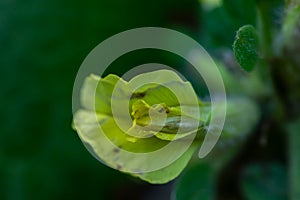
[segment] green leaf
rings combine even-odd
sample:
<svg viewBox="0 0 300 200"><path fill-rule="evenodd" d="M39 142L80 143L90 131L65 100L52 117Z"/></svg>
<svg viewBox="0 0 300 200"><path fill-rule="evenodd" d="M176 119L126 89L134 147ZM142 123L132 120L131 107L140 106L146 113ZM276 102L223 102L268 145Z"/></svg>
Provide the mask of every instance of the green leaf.
<svg viewBox="0 0 300 200"><path fill-rule="evenodd" d="M236 36L233 46L234 53L237 60L237 61L243 69L249 72L253 70L253 69L257 63L258 59L258 35L256 29L251 25L245 25L238 30Z"/></svg>
<svg viewBox="0 0 300 200"><path fill-rule="evenodd" d="M285 168L282 165L274 163L263 164L253 164L249 166L244 170L241 182L241 188L245 199L250 200L263 200L267 199L278 200L283 200L287 199L287 176Z"/></svg>
<svg viewBox="0 0 300 200"><path fill-rule="evenodd" d="M181 177L177 181L174 193L175 200L211 200L215 199L216 189L215 171L213 169L210 165L203 163L197 163L186 170Z"/></svg>

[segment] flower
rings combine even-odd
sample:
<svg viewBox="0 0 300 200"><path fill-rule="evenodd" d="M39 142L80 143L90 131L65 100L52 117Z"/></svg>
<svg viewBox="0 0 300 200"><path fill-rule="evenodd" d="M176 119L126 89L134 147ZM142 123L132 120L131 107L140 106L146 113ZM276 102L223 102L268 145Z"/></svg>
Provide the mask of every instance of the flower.
<svg viewBox="0 0 300 200"><path fill-rule="evenodd" d="M199 108L207 108L205 103L201 102L196 95L190 83L182 80L175 72L168 70L160 70L152 72L144 73L133 78L128 82L115 75L110 74L103 79L93 74L86 78L81 91L81 102L82 108L75 113L73 127L77 131L79 136L90 152L99 160L109 166L123 172L129 173L142 179L152 183L165 183L177 177L187 164L193 153L200 144L200 140L194 140L196 134L204 133L204 125L208 122L209 109L202 113L200 119Z"/></svg>
<svg viewBox="0 0 300 200"><path fill-rule="evenodd" d="M113 168L140 178L151 183L165 183L177 177L185 167L198 147L205 142L211 142L210 139L216 140L213 130L219 127L213 127L203 142L204 137L210 126L211 110L210 103L203 102L197 97L191 84L181 79L175 72L168 70L159 70L141 74L134 77L128 82L117 76L111 74L103 78L92 74L86 78L81 91L81 108L74 114L73 127L89 151L100 161ZM255 103L247 98L236 97L227 100L226 118L219 144L236 144L247 135L256 124L259 118L259 112ZM215 109L218 114L218 106L224 106L224 102L218 102ZM222 149L221 153L227 153Z"/></svg>

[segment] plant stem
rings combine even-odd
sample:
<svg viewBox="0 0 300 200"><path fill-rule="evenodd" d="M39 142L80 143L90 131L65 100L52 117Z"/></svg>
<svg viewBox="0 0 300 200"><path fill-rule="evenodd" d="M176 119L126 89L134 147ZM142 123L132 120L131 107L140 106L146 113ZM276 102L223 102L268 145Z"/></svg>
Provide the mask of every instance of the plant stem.
<svg viewBox="0 0 300 200"><path fill-rule="evenodd" d="M283 43L284 46L288 46L291 45L291 44L295 38L295 34L298 34L297 30L297 26L299 21L300 15L300 3L293 5L291 3L288 7L287 5L287 14L285 17L282 29Z"/></svg>
<svg viewBox="0 0 300 200"><path fill-rule="evenodd" d="M298 56L297 43L299 36L300 5L300 0L287 0L286 3L287 14L284 20L282 30L282 36L283 40L282 49L283 54L282 57L285 61L282 74L290 78L285 78L285 83L281 83L287 86L286 87L287 94L284 95L285 99L287 119L286 129L288 140L289 170L289 185L290 191L289 195L291 200L300 200L300 117L299 102L300 98L299 87L299 66L297 62L294 62Z"/></svg>
<svg viewBox="0 0 300 200"><path fill-rule="evenodd" d="M260 48L265 59L269 59L272 54L272 30L271 11L271 7L269 2L267 1L259 1L257 4L258 25L259 36L260 40Z"/></svg>
<svg viewBox="0 0 300 200"><path fill-rule="evenodd" d="M290 199L293 200L299 200L300 198L300 118L298 119L288 123L286 127L286 131L288 134L289 162L290 166L289 173L290 195Z"/></svg>

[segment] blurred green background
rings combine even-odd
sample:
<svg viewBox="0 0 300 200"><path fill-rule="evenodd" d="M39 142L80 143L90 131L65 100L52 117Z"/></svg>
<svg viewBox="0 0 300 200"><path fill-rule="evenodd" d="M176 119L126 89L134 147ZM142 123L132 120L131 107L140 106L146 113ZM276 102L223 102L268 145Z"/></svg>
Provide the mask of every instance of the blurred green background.
<svg viewBox="0 0 300 200"><path fill-rule="evenodd" d="M1 79L0 83L1 99L0 108L1 112L0 155L0 199L130 199L145 199L150 190L157 190L158 186L150 186L135 179L102 165L88 153L75 132L71 129L72 113L72 89L77 71L86 55L97 45L106 38L122 31L133 28L147 26L158 26L182 29L194 34L197 32L198 10L199 5L197 1L145 1L131 0L127 1L93 0L82 1L56 0L0 0L0 69ZM124 71L122 65L117 70Z"/></svg>
<svg viewBox="0 0 300 200"><path fill-rule="evenodd" d="M143 182L102 165L88 153L75 132L71 129L72 113L72 89L77 71L86 55L97 45L102 41L111 36L122 31L137 27L152 26L171 28L182 32L201 42L210 52L216 53L216 48L230 48L235 36L235 31L243 24L256 24L254 1L225 0L223 7L207 8L196 0L181 0L147 1L129 0L125 1L93 0L80 1L60 0L0 0L0 90L1 94L0 109L0 199L8 200L59 199L169 199L173 183L161 186L154 186ZM181 62L170 56L163 56L159 57L160 53L154 52L124 56L110 66L110 71L122 75L129 67L155 60L171 64L182 70Z"/></svg>

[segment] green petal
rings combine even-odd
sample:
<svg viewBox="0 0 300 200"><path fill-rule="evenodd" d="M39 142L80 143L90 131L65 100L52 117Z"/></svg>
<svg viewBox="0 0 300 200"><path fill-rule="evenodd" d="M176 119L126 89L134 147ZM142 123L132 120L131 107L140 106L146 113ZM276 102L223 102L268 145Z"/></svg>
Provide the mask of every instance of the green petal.
<svg viewBox="0 0 300 200"><path fill-rule="evenodd" d="M112 117L107 115L99 114L95 114L94 112L85 110L80 110L75 113L74 120L75 127L80 137L84 142L89 143L90 146L94 148L95 152L99 152L100 157L105 154L106 151L110 151L115 149L110 149L106 146L100 146L100 144L105 144L100 141L106 137L117 147L124 149L131 152L142 153L151 152L156 150L165 146L168 142L160 140L154 137L144 138L135 138L123 132L117 125ZM107 159L111 159L109 156ZM102 159L105 160L105 158Z"/></svg>
<svg viewBox="0 0 300 200"><path fill-rule="evenodd" d="M183 105L189 105L194 104L193 98L191 98L191 94L196 95L193 88L191 84L182 80L176 73L169 70L157 70L159 71L150 72L138 75L132 79L128 82L128 87L131 89L136 88L135 92L132 96L132 99L138 99L143 100L150 105L165 103L170 107L179 106L179 101L178 96L181 99L180 104ZM136 85L142 85L141 87L135 88ZM145 82L150 82L147 84L142 84ZM199 104L201 104L200 100L198 98Z"/></svg>
<svg viewBox="0 0 300 200"><path fill-rule="evenodd" d="M132 99L137 100L139 99L144 101L151 105L162 103L166 103L169 106L178 106L179 104L179 100L178 102L177 96L179 96L184 99L182 103L181 104L185 105L189 105L191 101L190 102L190 97L185 91L191 90L192 88L193 87L189 84L191 83L184 82L172 81L173 82L168 82L164 84L164 86L160 85L156 85L150 84L149 87L144 86L141 90L137 90L133 96L132 95ZM178 91L176 95L171 91L171 89Z"/></svg>
<svg viewBox="0 0 300 200"><path fill-rule="evenodd" d="M126 90L126 82L119 78L118 76L111 74L104 78L100 78L99 76L92 74L90 76L86 78L82 88L81 91L81 104L85 109L90 110L95 110L95 111L103 114L112 115L111 108L111 98L113 90L117 82L120 81L122 86L122 89Z"/></svg>
<svg viewBox="0 0 300 200"><path fill-rule="evenodd" d="M168 182L176 178L181 173L188 163L192 156L194 152L195 152L199 145L195 143L191 145L189 149L178 159L170 165L166 167L159 170L147 173L133 174L133 176L137 176L141 179L153 184L163 184Z"/></svg>
<svg viewBox="0 0 300 200"><path fill-rule="evenodd" d="M141 153L150 152L157 150L168 144L168 142L155 137L145 138L133 138L122 132L116 125L111 117L107 115L98 114L96 115L93 111L80 110L76 112L74 119L74 125L81 139L89 150L97 159L113 168L117 169L124 172L138 171L140 166L148 165L152 162L162 162L159 158L156 160L143 160L135 159L135 157L128 157L127 162L118 162L120 159L119 150L117 147L124 149L131 152ZM194 144L187 148L189 149L175 161L168 166L152 172L144 173L134 173L133 175L152 183L165 183L177 177L187 164L198 145ZM102 142L106 137L115 144L115 148L110 148L110 146ZM105 135L102 134L98 124L101 124L102 129L105 133ZM175 155L175 149L174 150Z"/></svg>

